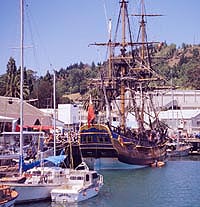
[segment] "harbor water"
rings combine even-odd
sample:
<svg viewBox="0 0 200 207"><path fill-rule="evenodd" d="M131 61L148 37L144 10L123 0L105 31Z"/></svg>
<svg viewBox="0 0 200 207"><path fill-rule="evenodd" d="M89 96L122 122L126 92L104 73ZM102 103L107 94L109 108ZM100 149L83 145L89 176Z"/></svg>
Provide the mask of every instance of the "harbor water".
<svg viewBox="0 0 200 207"><path fill-rule="evenodd" d="M153 168L149 167L130 170L108 170L100 171L100 173L104 175L104 185L99 194L99 195L91 199L78 204L66 205L70 207L110 207L167 207L200 207L200 156L194 156L180 159L169 160L165 166L161 168ZM54 205L47 201L45 202L41 202L22 205L16 205L16 207L60 207L63 205Z"/></svg>

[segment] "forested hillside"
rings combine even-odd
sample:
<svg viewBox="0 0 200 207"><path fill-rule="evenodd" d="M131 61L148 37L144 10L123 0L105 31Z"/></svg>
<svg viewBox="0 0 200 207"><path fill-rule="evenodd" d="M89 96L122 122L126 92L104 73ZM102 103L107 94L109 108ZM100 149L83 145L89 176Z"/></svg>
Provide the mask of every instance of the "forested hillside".
<svg viewBox="0 0 200 207"><path fill-rule="evenodd" d="M175 44L168 45L164 42L161 47L152 47L150 52L153 54L153 67L157 72L163 76L169 81L173 80L173 83L183 89L200 89L200 45L187 45L183 43L182 46L177 48ZM99 67L102 63L94 64L96 63L88 64L80 62L66 67L65 66L56 72L56 99L57 103L68 103L73 102L65 95L75 93L79 93L83 96L87 91L87 80L99 76ZM24 99L28 100L32 99L36 100L31 103L40 108L51 108L53 105L53 74L50 74L48 70L44 76L38 77L36 72L32 69L25 68L24 73ZM17 68L15 61L12 57L8 60L7 71L0 78L0 95L3 96L19 97L20 93L20 68Z"/></svg>
<svg viewBox="0 0 200 207"><path fill-rule="evenodd" d="M176 44L172 44L168 46L165 44L160 51L157 51L154 55L155 59L154 61L156 70L165 77L169 80L173 79L173 83L183 89L200 89L200 45L190 45L182 44L181 48L176 48Z"/></svg>

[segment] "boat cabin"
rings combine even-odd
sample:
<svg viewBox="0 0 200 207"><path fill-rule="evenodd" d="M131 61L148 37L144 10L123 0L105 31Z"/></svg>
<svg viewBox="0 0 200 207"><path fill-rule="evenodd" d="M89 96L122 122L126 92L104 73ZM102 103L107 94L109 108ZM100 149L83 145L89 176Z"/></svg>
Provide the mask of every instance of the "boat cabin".
<svg viewBox="0 0 200 207"><path fill-rule="evenodd" d="M58 167L36 167L29 170L25 173L25 177L27 178L25 182L25 183L30 184L50 184L57 183L55 184L64 183L62 182L66 181L66 175L63 168Z"/></svg>
<svg viewBox="0 0 200 207"><path fill-rule="evenodd" d="M89 172L76 170L72 172L71 172L69 177L69 181L68 184L73 186L82 185L88 186L95 183L99 179L99 175L94 171L95 172L91 171L87 171Z"/></svg>

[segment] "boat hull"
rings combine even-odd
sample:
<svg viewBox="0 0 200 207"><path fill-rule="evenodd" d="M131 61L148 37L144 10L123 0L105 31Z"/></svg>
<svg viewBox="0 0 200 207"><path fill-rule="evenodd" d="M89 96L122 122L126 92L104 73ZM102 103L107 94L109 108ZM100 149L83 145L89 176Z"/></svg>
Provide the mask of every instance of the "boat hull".
<svg viewBox="0 0 200 207"><path fill-rule="evenodd" d="M132 169L137 168L140 166L145 166L150 165L156 161L163 161L167 158L166 145L166 141L163 141L163 143L150 145L150 144L137 145L138 140L131 139L127 137L121 135L112 130L107 126L103 124L95 124L90 127L86 125L82 126L80 130L80 147L82 155L84 160L92 170L93 169L97 170L102 169ZM118 138L121 137L121 140Z"/></svg>
<svg viewBox="0 0 200 207"><path fill-rule="evenodd" d="M0 207L13 207L16 199L13 199L8 201L4 203L2 203L0 205Z"/></svg>
<svg viewBox="0 0 200 207"><path fill-rule="evenodd" d="M120 162L123 162L128 164L137 165L150 165L156 161L162 161L166 160L167 156L166 148L166 144L164 143L161 145L150 146L146 147L147 146L136 145L133 143L120 143L120 141L116 139L114 139L113 144L118 153L118 158Z"/></svg>
<svg viewBox="0 0 200 207"><path fill-rule="evenodd" d="M19 196L17 198L15 203L26 203L34 201L39 201L43 200L50 199L50 194L51 190L59 186L60 185L52 184L53 185L49 184L17 184L11 183L10 185L12 189L15 189L19 194Z"/></svg>
<svg viewBox="0 0 200 207"><path fill-rule="evenodd" d="M89 188L78 191L73 192L70 192L70 190L62 188L59 188L52 190L51 195L52 202L59 203L63 203L61 204L68 203L77 203L88 199L93 197L97 195L99 191L99 188L97 187L89 187Z"/></svg>
<svg viewBox="0 0 200 207"><path fill-rule="evenodd" d="M19 195L20 194L16 191L11 189L10 186L6 186L2 185L0 188L0 207L13 207L16 200Z"/></svg>
<svg viewBox="0 0 200 207"><path fill-rule="evenodd" d="M98 170L102 170L119 169L136 169L144 167L147 167L145 166L139 165L135 165L129 164L122 162L119 161L118 157L108 158L98 158L84 157L83 159L87 164L90 169Z"/></svg>
<svg viewBox="0 0 200 207"><path fill-rule="evenodd" d="M170 157L177 157L188 156L191 150L191 147L190 146L186 146L184 147L180 147L180 149L176 150L172 150L167 152L167 155Z"/></svg>

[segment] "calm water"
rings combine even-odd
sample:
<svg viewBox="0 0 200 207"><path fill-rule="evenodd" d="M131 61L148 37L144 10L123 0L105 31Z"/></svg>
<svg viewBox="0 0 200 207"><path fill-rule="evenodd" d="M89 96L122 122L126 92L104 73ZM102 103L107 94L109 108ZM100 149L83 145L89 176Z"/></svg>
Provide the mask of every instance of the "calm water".
<svg viewBox="0 0 200 207"><path fill-rule="evenodd" d="M87 201L82 202L77 205L67 205L70 207L109 207L176 207L200 207L200 156L196 157L190 157L182 159L168 161L168 162L163 168L147 168L132 170L117 170L101 171L100 173L104 175L104 186L101 190L98 196ZM32 204L20 205L20 207L52 207L51 202L41 202ZM62 207L58 205L55 207Z"/></svg>

